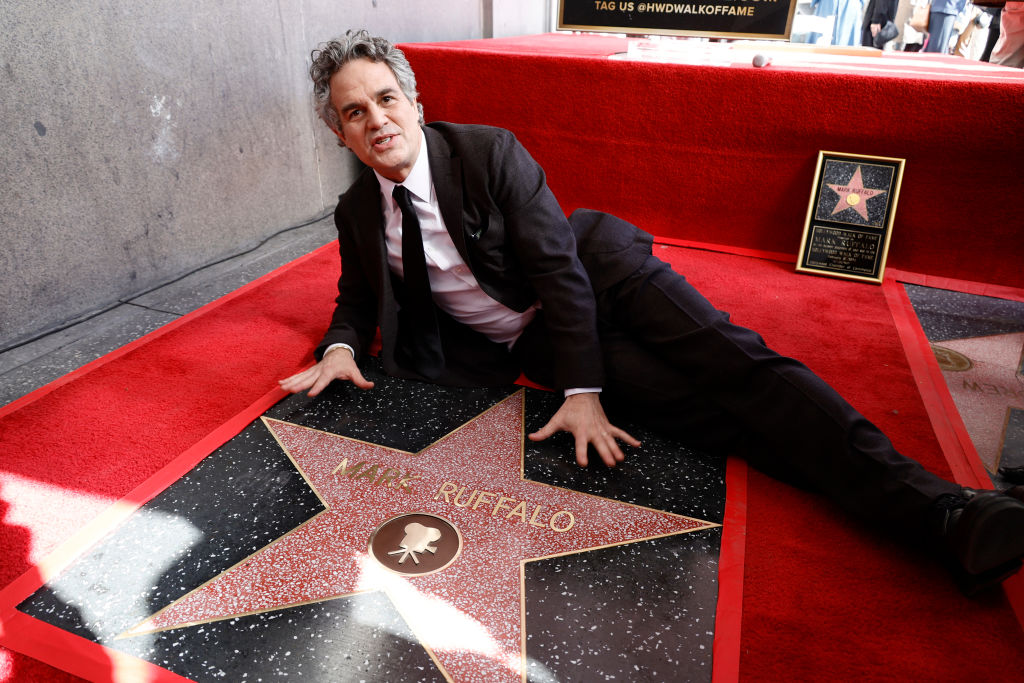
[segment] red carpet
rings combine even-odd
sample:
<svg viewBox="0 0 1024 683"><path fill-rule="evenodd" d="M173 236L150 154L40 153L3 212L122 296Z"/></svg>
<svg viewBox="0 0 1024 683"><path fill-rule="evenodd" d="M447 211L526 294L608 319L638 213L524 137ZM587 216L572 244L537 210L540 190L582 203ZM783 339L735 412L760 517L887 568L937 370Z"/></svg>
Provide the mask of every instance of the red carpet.
<svg viewBox="0 0 1024 683"><path fill-rule="evenodd" d="M765 69L752 68L750 51L724 64L682 64L610 60L607 56L626 51L628 40L605 36L543 35L504 39L402 45L416 73L427 120L496 125L513 131L546 171L550 187L567 212L583 206L613 213L659 236L794 254L798 251L819 150L906 159L888 266L938 276L1024 287L1024 226L1019 201L1024 141L1018 125L1024 118L1024 72L950 57L906 54L887 57L849 57L785 64L785 53L776 53L776 63Z"/></svg>
<svg viewBox="0 0 1024 683"><path fill-rule="evenodd" d="M15 579L87 521L273 387L275 380L305 364L330 312L338 258L328 246L0 411L0 497L3 501L1 586ZM739 669L741 680L962 680L981 675L986 680L1015 680L1024 668L1024 636L1007 601L1000 594L974 601L961 596L940 568L924 558L840 515L829 503L751 471L748 482L747 538ZM882 287L795 274L789 263L659 245L658 252L742 324L757 328L774 348L803 359L893 437L900 449L935 471L950 476L906 358ZM10 651L0 651L0 681L72 680L56 670Z"/></svg>

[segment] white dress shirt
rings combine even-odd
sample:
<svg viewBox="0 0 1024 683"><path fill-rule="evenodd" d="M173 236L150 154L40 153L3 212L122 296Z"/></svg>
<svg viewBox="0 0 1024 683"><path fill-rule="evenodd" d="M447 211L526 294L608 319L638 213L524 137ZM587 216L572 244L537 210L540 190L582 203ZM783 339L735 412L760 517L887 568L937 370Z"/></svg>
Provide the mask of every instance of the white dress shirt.
<svg viewBox="0 0 1024 683"><path fill-rule="evenodd" d="M437 305L456 320L483 334L493 341L511 347L535 315L540 303L535 304L523 312L516 312L490 297L482 288L458 252L446 227L441 213L430 171L426 137L421 135L421 144L418 158L406 179L401 183L409 192L412 204L419 220L432 296ZM375 172L380 185L388 264L392 271L400 277L404 276L402 256L402 214L392 195L396 183Z"/></svg>
<svg viewBox="0 0 1024 683"><path fill-rule="evenodd" d="M419 221L432 296L437 305L456 320L483 334L493 341L512 347L525 328L533 320L540 305L539 301L523 312L516 312L490 297L481 287L455 246L443 220L430 170L426 136L421 134L421 145L417 159L409 174L401 184L406 188ZM404 276L402 257L402 213L391 194L397 184L374 171L380 185L388 264L391 270L400 277ZM565 396L586 392L599 392L599 388L565 389ZM346 344L333 344L327 350L340 346L355 352Z"/></svg>

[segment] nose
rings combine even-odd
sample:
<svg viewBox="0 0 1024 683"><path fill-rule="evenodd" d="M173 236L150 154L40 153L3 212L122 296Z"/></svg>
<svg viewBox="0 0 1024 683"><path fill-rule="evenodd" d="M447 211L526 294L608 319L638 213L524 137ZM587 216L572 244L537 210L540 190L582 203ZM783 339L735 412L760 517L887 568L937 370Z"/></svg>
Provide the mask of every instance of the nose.
<svg viewBox="0 0 1024 683"><path fill-rule="evenodd" d="M377 106L372 106L368 111L368 122L372 129L377 129L381 128L387 123L388 119L383 109Z"/></svg>

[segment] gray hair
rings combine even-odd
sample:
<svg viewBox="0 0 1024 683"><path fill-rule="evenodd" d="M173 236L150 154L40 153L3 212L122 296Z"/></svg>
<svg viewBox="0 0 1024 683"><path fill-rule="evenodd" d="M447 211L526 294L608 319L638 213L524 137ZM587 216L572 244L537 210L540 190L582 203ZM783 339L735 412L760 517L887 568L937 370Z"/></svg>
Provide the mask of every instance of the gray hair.
<svg viewBox="0 0 1024 683"><path fill-rule="evenodd" d="M418 96L415 75L403 52L385 38L372 36L365 30L350 30L342 37L320 44L311 54L310 76L314 85L314 104L317 114L333 131L340 131L341 123L337 112L331 104L330 80L347 62L357 59L367 59L374 62L383 62L391 69L401 90L410 102L416 101L420 125L424 124L423 107L417 100Z"/></svg>

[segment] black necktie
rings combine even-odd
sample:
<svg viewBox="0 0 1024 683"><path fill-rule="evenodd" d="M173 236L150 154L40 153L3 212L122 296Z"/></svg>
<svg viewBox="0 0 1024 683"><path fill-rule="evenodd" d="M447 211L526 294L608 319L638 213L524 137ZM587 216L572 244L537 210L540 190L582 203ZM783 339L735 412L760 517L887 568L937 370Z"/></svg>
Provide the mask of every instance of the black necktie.
<svg viewBox="0 0 1024 683"><path fill-rule="evenodd" d="M411 364L413 369L425 377L432 379L439 375L444 366L444 357L441 345L436 313L431 294L420 227L408 190L403 185L395 185L393 196L402 213L402 256L404 275L404 283L399 321L398 355Z"/></svg>

